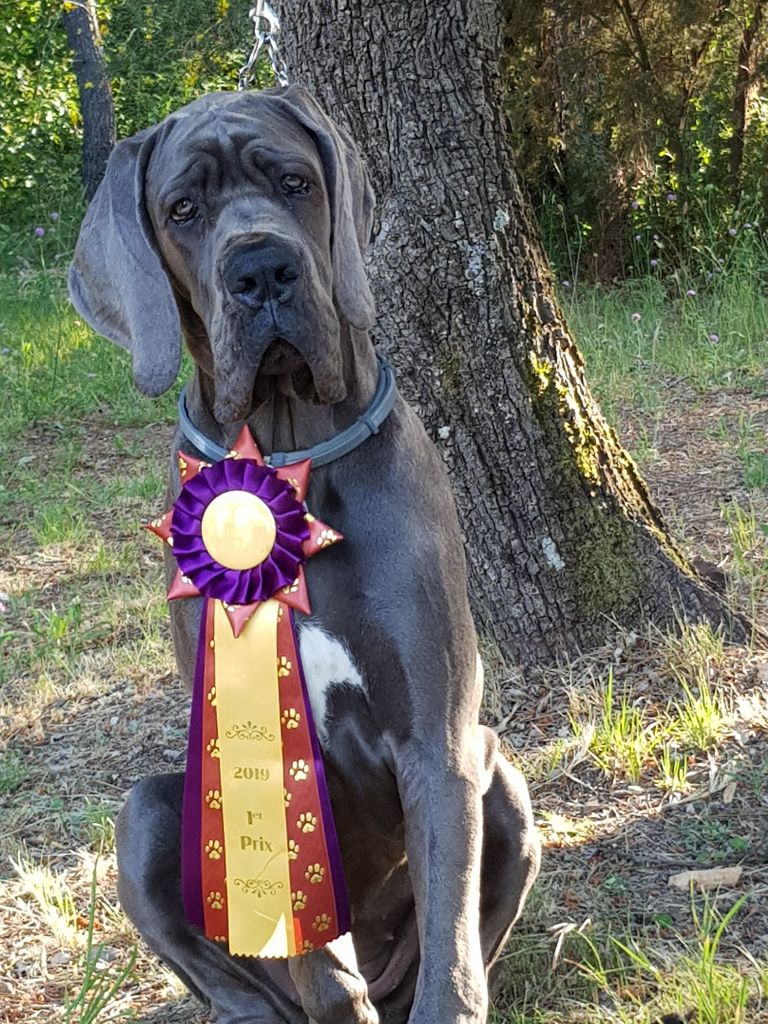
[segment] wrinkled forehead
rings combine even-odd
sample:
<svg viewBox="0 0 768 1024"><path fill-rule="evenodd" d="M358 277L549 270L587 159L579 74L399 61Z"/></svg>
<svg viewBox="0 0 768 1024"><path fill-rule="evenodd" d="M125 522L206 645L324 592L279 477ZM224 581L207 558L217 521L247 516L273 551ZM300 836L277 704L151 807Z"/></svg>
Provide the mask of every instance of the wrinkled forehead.
<svg viewBox="0 0 768 1024"><path fill-rule="evenodd" d="M192 104L171 117L161 128L161 135L151 157L147 173L147 188L152 198L161 197L183 183L209 184L220 190L228 184L255 179L274 170L322 174L322 164L312 135L286 111L263 104L247 110L238 107L212 106L205 108Z"/></svg>

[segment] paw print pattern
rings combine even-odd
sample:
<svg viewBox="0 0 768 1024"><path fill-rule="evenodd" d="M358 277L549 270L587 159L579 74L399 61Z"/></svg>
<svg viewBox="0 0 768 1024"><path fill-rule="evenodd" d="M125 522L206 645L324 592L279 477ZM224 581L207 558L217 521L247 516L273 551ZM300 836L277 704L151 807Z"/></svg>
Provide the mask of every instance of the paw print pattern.
<svg viewBox="0 0 768 1024"><path fill-rule="evenodd" d="M290 776L295 779L296 782L300 782L306 780L309 774L309 765L303 759L293 760L289 772Z"/></svg>
<svg viewBox="0 0 768 1024"><path fill-rule="evenodd" d="M219 910L223 909L224 903L224 898L222 892L218 891L211 891L207 897L207 902L213 910Z"/></svg>
<svg viewBox="0 0 768 1024"><path fill-rule="evenodd" d="M292 794L286 789L284 789L284 804L286 809L289 807L292 799Z"/></svg>
<svg viewBox="0 0 768 1024"><path fill-rule="evenodd" d="M309 865L305 871L305 877L310 883L317 884L323 881L325 873L325 868L318 863L314 863Z"/></svg>
<svg viewBox="0 0 768 1024"><path fill-rule="evenodd" d="M302 951L306 953L314 950L314 945L309 939L304 939L302 946Z"/></svg>
<svg viewBox="0 0 768 1024"><path fill-rule="evenodd" d="M298 592L299 586L299 582L297 578L293 583L286 586L282 588L283 593L288 594L292 594Z"/></svg>
<svg viewBox="0 0 768 1024"><path fill-rule="evenodd" d="M212 707L217 707L216 694L216 687L213 685L207 694L207 699Z"/></svg>
<svg viewBox="0 0 768 1024"><path fill-rule="evenodd" d="M213 860L217 860L221 859L223 852L222 844L217 840L209 840L205 846L205 852L209 859Z"/></svg>
<svg viewBox="0 0 768 1024"><path fill-rule="evenodd" d="M292 668L292 662L285 656L281 656L278 658L277 669L277 673L279 678L287 677L290 673Z"/></svg>
<svg viewBox="0 0 768 1024"><path fill-rule="evenodd" d="M214 789L208 791L205 796L205 802L211 810L220 810L222 805L220 790Z"/></svg>
<svg viewBox="0 0 768 1024"><path fill-rule="evenodd" d="M318 535L316 539L316 543L321 549L332 544L337 540L337 535L332 529L323 529Z"/></svg>
<svg viewBox="0 0 768 1024"><path fill-rule="evenodd" d="M289 839L288 844L288 860L296 860L298 856L299 852L299 845L294 839Z"/></svg>
<svg viewBox="0 0 768 1024"><path fill-rule="evenodd" d="M220 758L220 754L219 743L218 738L214 738L209 741L206 747L207 751L211 757L216 759Z"/></svg>
<svg viewBox="0 0 768 1024"><path fill-rule="evenodd" d="M302 910L306 907L307 901L307 896L301 889L291 893L293 910L297 912Z"/></svg>
<svg viewBox="0 0 768 1024"><path fill-rule="evenodd" d="M317 824L317 819L311 812L305 812L300 814L297 822L297 826L300 830L302 832L306 834L314 832Z"/></svg>
<svg viewBox="0 0 768 1024"><path fill-rule="evenodd" d="M283 711L281 718L282 725L287 729L294 729L298 728L301 720L301 717L299 713L295 708L292 707Z"/></svg>
<svg viewBox="0 0 768 1024"><path fill-rule="evenodd" d="M331 921L330 915L323 913L315 917L313 921L313 926L316 931L323 932L329 929Z"/></svg>

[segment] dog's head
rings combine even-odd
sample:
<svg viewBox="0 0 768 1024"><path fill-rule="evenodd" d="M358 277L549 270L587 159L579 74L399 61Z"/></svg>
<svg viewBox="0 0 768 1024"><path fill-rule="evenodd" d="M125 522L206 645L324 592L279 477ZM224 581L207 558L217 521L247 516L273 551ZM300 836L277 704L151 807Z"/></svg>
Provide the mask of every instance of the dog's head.
<svg viewBox="0 0 768 1024"><path fill-rule="evenodd" d="M345 398L341 343L342 322L364 331L373 324L374 308L361 257L372 231L373 194L357 150L347 135L335 127L306 92L294 86L257 93L220 93L204 97L117 146L82 225L70 275L70 295L77 310L96 331L131 351L135 384L147 396L165 393L179 373L181 326L196 361L213 382L214 415L222 424L244 419L275 383L300 397L330 404Z"/></svg>

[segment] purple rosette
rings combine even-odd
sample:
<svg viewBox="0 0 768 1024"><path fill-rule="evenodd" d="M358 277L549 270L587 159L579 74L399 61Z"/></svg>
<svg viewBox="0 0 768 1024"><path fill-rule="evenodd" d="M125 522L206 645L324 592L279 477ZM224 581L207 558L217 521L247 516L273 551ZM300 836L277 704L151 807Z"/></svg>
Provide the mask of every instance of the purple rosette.
<svg viewBox="0 0 768 1024"><path fill-rule="evenodd" d="M304 506L297 500L292 486L278 477L274 470L251 459L225 459L201 470L183 487L174 505L171 532L173 540L173 552L180 570L203 595L234 605L242 605L268 600L280 589L295 582L300 567L304 562L303 543L309 536ZM272 550L260 564L241 570L226 567L213 558L205 546L202 534L202 520L208 505L217 497L230 490L242 490L254 495L267 505L275 521L276 535Z"/></svg>

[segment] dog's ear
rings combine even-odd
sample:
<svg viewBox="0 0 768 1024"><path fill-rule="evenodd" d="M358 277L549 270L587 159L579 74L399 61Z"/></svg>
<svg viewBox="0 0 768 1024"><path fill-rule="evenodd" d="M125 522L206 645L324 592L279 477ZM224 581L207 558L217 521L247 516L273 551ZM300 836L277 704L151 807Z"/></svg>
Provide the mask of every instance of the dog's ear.
<svg viewBox="0 0 768 1024"><path fill-rule="evenodd" d="M99 333L131 352L134 382L143 394L155 397L168 390L178 375L181 352L181 334L179 313L156 244L144 201L144 179L151 153L163 129L155 127L144 131L118 144L110 156L105 175L84 217L69 276L70 298L78 313Z"/></svg>
<svg viewBox="0 0 768 1024"><path fill-rule="evenodd" d="M375 320L375 307L365 271L363 256L370 240L375 199L365 167L355 144L345 131L335 126L308 92L299 86L290 86L273 97L275 102L289 105L293 116L313 135L322 159L331 205L332 223L332 256L334 279L334 297L340 312L351 325L362 330L370 330Z"/></svg>

